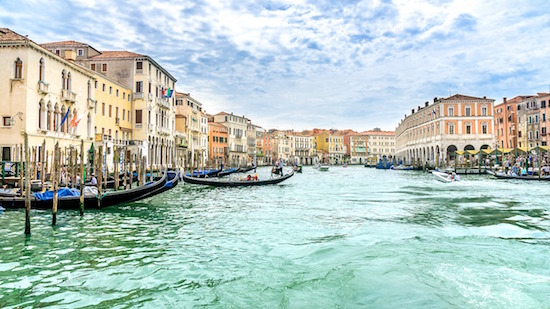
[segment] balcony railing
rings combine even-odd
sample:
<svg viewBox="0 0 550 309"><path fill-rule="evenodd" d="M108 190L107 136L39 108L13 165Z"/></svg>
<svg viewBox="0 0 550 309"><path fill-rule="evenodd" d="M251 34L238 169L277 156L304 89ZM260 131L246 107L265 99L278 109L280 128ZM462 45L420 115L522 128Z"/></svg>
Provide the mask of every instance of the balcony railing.
<svg viewBox="0 0 550 309"><path fill-rule="evenodd" d="M45 82L40 80L38 83L38 92L42 94L47 94L48 92L48 88L49 84Z"/></svg>
<svg viewBox="0 0 550 309"><path fill-rule="evenodd" d="M144 94L141 92L137 92L133 94L134 99L142 99L144 98Z"/></svg>
<svg viewBox="0 0 550 309"><path fill-rule="evenodd" d="M62 89L62 93L61 98L62 96L62 101L71 102L69 103L74 103L76 99L76 93L73 92L67 89Z"/></svg>
<svg viewBox="0 0 550 309"><path fill-rule="evenodd" d="M87 100L89 110L90 109L94 109L96 105L96 103L97 101L93 99L89 98Z"/></svg>

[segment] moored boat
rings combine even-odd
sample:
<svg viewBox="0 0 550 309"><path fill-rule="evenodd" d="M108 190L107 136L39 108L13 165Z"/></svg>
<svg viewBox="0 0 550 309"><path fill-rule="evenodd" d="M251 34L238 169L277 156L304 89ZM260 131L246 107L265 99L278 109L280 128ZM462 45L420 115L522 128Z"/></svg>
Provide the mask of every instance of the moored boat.
<svg viewBox="0 0 550 309"><path fill-rule="evenodd" d="M524 175L508 174L501 172L497 172L492 175L498 179L509 179L530 180L550 181L550 176L541 176L541 177L534 175L527 175L529 176Z"/></svg>
<svg viewBox="0 0 550 309"><path fill-rule="evenodd" d="M114 191L109 191L105 193L101 196L101 207L106 207L116 205L122 203L135 201L140 199L144 196L152 196L148 193L156 191L164 186L167 180L167 172L165 171L162 177L156 181L150 182L138 187L126 190Z"/></svg>
<svg viewBox="0 0 550 309"><path fill-rule="evenodd" d="M184 175L183 178L184 182L191 184L201 185L205 185L219 187L229 187L252 186L257 186L266 185L277 184L295 175L293 170L292 172L283 176L268 179L264 180L227 180L219 178L203 178L191 177Z"/></svg>
<svg viewBox="0 0 550 309"><path fill-rule="evenodd" d="M322 164L319 166L319 170L322 171L328 171L329 169L329 165L327 164Z"/></svg>

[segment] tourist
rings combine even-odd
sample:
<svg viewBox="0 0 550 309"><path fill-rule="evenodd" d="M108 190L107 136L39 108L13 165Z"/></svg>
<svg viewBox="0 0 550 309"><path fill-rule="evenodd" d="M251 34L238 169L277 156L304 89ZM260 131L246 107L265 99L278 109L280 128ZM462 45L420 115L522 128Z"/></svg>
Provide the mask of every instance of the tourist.
<svg viewBox="0 0 550 309"><path fill-rule="evenodd" d="M95 173L93 173L91 179L90 183L92 184L90 185L97 186L97 179L95 175Z"/></svg>

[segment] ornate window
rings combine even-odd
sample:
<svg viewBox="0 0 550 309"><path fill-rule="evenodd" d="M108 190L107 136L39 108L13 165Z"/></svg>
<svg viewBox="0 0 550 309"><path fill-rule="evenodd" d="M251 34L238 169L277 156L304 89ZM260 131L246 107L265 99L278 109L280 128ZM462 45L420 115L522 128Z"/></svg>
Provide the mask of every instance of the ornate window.
<svg viewBox="0 0 550 309"><path fill-rule="evenodd" d="M15 64L15 68L14 77L16 79L22 79L22 74L23 64L19 57L17 59L14 64Z"/></svg>
<svg viewBox="0 0 550 309"><path fill-rule="evenodd" d="M47 130L52 130L51 126L52 118L52 113L51 106L52 105L48 104L47 109Z"/></svg>
<svg viewBox="0 0 550 309"><path fill-rule="evenodd" d="M66 74L65 70L63 70L61 76L62 74L62 89L67 89Z"/></svg>
<svg viewBox="0 0 550 309"><path fill-rule="evenodd" d="M39 81L44 81L45 77L45 67L44 60L42 57L39 62Z"/></svg>

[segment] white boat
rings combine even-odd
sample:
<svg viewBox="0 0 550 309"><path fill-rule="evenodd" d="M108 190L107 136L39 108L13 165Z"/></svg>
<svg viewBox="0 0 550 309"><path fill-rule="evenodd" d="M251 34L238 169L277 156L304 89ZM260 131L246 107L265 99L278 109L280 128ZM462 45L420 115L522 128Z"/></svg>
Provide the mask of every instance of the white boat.
<svg viewBox="0 0 550 309"><path fill-rule="evenodd" d="M328 171L329 169L329 165L327 164L322 164L319 166L319 170L322 171Z"/></svg>
<svg viewBox="0 0 550 309"><path fill-rule="evenodd" d="M460 181L460 177L457 175L453 173L454 174L448 174L444 172L436 171L432 171L432 175L434 175L436 179L437 180L443 182L453 182Z"/></svg>

